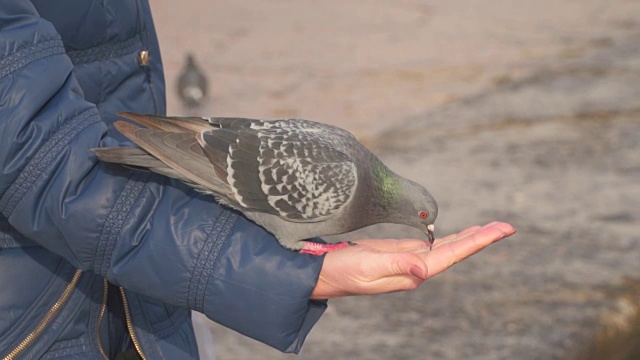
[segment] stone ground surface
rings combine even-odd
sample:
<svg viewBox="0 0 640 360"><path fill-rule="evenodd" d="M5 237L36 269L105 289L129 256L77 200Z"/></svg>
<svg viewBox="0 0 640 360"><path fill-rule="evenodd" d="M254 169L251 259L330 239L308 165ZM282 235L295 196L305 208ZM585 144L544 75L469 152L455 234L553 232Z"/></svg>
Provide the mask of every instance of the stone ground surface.
<svg viewBox="0 0 640 360"><path fill-rule="evenodd" d="M436 228L439 235L495 220L511 222L519 233L430 280L414 292L333 300L297 359L561 359L569 357L600 329L623 326L640 301L625 295L627 285L640 279L640 2L628 0L534 1L517 0L383 1L216 1L194 0L187 2L157 0L152 3L167 75L169 114L185 114L173 91L186 52L192 51L210 79L212 92L202 114L267 118L302 117L339 125L352 131L398 173L425 184L439 201L440 213ZM217 359L294 359L256 342L213 324ZM345 237L410 237L418 234L403 227L381 225Z"/></svg>

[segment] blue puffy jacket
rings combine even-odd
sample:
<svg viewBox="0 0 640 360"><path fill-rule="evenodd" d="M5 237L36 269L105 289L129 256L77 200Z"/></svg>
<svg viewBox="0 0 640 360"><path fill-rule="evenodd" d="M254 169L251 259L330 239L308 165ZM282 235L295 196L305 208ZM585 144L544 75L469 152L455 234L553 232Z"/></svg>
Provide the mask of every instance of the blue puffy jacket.
<svg viewBox="0 0 640 360"><path fill-rule="evenodd" d="M178 182L150 173L132 171L98 162L89 149L101 146L119 146L125 140L111 128L118 110L161 114L165 112L164 87L160 56L148 3L144 0L89 1L85 0L1 0L0 5L0 257L0 358L77 359L114 357L118 353L135 347L143 359L185 359L198 357L190 317L190 309L202 312L217 322L283 351L298 352L307 334L327 306L325 302L308 300L322 265L323 258L297 254L282 248L272 236L237 213L219 206L210 198L198 194Z"/></svg>

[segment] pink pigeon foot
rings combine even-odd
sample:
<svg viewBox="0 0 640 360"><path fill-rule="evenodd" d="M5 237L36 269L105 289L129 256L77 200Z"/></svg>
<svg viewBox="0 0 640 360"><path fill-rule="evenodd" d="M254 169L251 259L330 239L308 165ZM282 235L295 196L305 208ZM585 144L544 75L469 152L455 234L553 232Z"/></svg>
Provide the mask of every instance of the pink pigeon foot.
<svg viewBox="0 0 640 360"><path fill-rule="evenodd" d="M304 254L308 254L318 256L322 255L329 252L350 246L356 245L357 244L349 241L336 243L324 244L310 241L306 241L304 247L298 253Z"/></svg>

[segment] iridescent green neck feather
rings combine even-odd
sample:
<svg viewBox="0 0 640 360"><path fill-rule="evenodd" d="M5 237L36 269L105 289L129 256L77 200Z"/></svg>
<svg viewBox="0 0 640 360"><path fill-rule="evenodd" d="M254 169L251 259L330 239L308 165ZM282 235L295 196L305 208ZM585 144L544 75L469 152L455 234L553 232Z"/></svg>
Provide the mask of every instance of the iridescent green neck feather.
<svg viewBox="0 0 640 360"><path fill-rule="evenodd" d="M398 202L403 190L400 180L395 173L394 173L383 164L378 161L372 163L372 170L374 181L376 182L375 186L380 190L375 193L378 201L384 208Z"/></svg>

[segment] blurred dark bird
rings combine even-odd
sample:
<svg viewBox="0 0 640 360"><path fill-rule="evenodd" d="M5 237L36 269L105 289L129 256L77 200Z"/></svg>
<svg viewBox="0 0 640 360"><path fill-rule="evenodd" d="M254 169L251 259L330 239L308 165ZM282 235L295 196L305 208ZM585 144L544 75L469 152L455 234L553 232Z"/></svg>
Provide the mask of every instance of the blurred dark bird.
<svg viewBox="0 0 640 360"><path fill-rule="evenodd" d="M188 54L186 64L178 79L177 88L178 93L185 107L192 109L201 106L207 94L207 80L204 74L197 65L192 54Z"/></svg>

